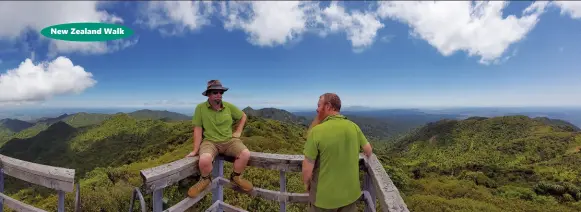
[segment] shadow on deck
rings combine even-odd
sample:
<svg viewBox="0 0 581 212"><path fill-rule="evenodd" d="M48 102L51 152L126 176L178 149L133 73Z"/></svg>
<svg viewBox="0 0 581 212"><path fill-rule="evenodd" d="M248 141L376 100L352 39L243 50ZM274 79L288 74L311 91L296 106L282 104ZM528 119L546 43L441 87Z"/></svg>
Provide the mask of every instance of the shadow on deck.
<svg viewBox="0 0 581 212"><path fill-rule="evenodd" d="M229 180L225 179L223 174L224 166L224 161L233 162L233 158L229 157L218 156L214 162L213 173L214 179L211 185L196 198L187 198L163 211L163 189L189 176L199 174L198 163L198 157L186 158L140 171L141 175L145 184L145 193L153 193L152 204L154 212L166 211L171 212L179 212L184 211L198 203L208 193L212 192L212 205L205 211L246 211L223 202L223 187L227 186L242 193L242 191L230 185ZM405 212L409 211L398 190L375 155L368 158L360 155L360 168L364 171L363 188L361 198L366 204L365 212L371 212L376 211L376 202L378 202L380 210L386 212ZM280 202L280 211L286 211L286 203L308 203L309 193L292 193L286 192L286 172L301 172L303 155L286 155L255 152L251 152L251 157L247 166L276 170L280 171L280 191L273 191L260 188L256 188L247 195ZM145 212L147 208L141 191L136 187L131 200L131 210L136 199L139 198L141 211Z"/></svg>

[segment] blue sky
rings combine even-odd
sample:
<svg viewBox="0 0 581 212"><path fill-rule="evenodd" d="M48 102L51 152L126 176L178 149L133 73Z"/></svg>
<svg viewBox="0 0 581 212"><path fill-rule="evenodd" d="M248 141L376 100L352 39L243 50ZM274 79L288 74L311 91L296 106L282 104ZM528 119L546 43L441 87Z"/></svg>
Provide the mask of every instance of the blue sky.
<svg viewBox="0 0 581 212"><path fill-rule="evenodd" d="M235 5L222 2L182 5L189 2L96 3L92 2L37 2L33 3L0 2L0 20L10 16L11 22L0 22L0 27L14 29L0 34L0 107L109 107L189 108L205 99L201 94L208 79L220 79L229 90L223 98L242 107L315 108L319 95L329 91L339 94L345 106L356 105L393 108L412 107L497 106L581 106L581 73L579 69L581 54L581 6L573 1L560 3L538 2L512 2L504 7L497 2L476 6L466 2L347 2L310 4L287 2L252 2ZM37 33L49 25L88 20L105 22L112 20L111 14L123 20L122 24L134 30L134 36L111 43L74 44L47 39ZM31 48L34 52L34 65L44 61L50 63L62 55L85 70L82 74L59 62L60 77L52 77L50 68L27 69L21 65L31 54ZM52 11L45 8L74 8L55 12L36 13L38 18L14 14L18 7L35 7L38 11ZM15 70L9 78L7 70ZM33 77L24 73L37 73Z"/></svg>

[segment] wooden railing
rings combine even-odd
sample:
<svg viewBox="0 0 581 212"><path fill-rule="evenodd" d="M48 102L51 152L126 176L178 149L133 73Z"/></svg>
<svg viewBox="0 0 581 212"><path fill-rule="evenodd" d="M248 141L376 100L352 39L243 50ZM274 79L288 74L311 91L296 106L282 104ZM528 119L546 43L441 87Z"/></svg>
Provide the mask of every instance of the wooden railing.
<svg viewBox="0 0 581 212"><path fill-rule="evenodd" d="M74 180L75 174L75 170L38 164L0 155L0 212L3 212L3 206L5 205L9 208L17 211L34 212L45 211L24 203L10 197L4 194L4 174L24 181L56 190L58 194L58 204L57 208L58 212L64 212L65 192L72 192L75 184ZM75 212L80 211L80 196L78 183L75 196Z"/></svg>
<svg viewBox="0 0 581 212"><path fill-rule="evenodd" d="M185 211L201 200L207 194L212 191L212 205L205 211L246 211L223 202L223 185L230 185L228 180L223 177L223 161L233 162L235 158L218 156L214 163L212 175L214 179L206 189L195 198L187 198L163 211L163 189L191 175L199 174L198 163L198 157L191 157L182 159L166 164L140 171L145 187L145 193L153 193L152 206L154 212L168 211L177 212ZM365 203L367 212L376 212L375 202L378 201L382 212L405 212L409 211L398 190L375 155L368 157L360 156L360 168L364 170L365 176L363 180L363 190L361 198ZM286 172L301 172L303 155L287 155L252 152L248 165L268 169L280 171L280 191L273 191L255 187L249 195L280 202L280 211L286 211L286 203L309 203L309 193L291 193L286 191ZM137 189L131 202L133 208L133 201L142 193ZM145 202L141 196L140 200L142 211L145 212ZM235 190L242 191L235 187L227 186Z"/></svg>

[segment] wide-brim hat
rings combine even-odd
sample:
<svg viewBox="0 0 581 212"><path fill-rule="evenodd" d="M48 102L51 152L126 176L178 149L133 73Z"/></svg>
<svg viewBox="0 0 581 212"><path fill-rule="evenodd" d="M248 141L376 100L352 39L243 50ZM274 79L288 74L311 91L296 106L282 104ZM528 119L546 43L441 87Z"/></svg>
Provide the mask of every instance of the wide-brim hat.
<svg viewBox="0 0 581 212"><path fill-rule="evenodd" d="M202 94L202 95L207 96L207 92L210 90L221 90L225 92L230 88L225 87L224 88L219 80L209 80L207 84L207 88Z"/></svg>

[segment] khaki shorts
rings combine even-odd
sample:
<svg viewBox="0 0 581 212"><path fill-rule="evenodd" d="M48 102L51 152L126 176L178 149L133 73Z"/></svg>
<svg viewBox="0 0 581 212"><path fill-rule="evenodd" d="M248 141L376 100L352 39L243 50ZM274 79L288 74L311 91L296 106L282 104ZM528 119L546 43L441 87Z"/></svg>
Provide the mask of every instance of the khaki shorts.
<svg viewBox="0 0 581 212"><path fill-rule="evenodd" d="M239 138L232 138L230 141L221 143L217 143L209 141L202 141L199 153L200 157L203 154L207 153L212 155L212 158L215 158L218 154L222 154L227 156L236 157L240 154L243 150L248 149L242 142Z"/></svg>
<svg viewBox="0 0 581 212"><path fill-rule="evenodd" d="M308 206L309 212L356 212L358 211L357 206L357 204L355 204L359 201L354 201L354 202L350 204L339 208L333 209L325 209L314 206L314 204L309 204L309 208Z"/></svg>

